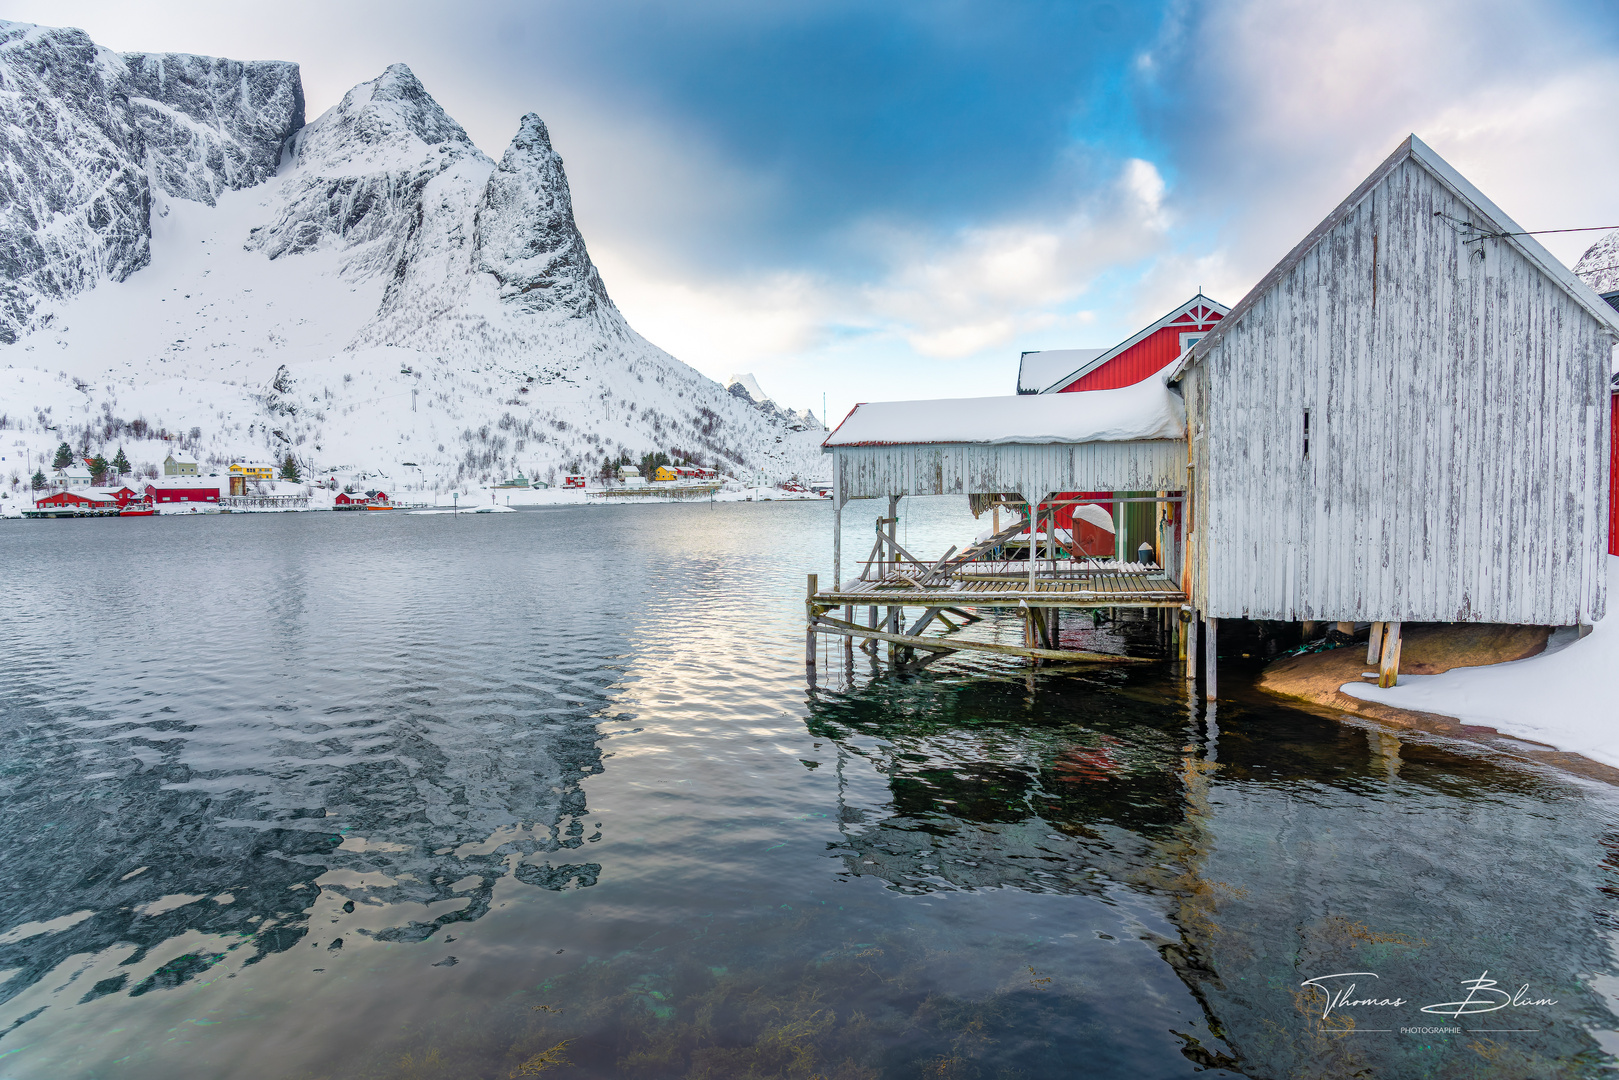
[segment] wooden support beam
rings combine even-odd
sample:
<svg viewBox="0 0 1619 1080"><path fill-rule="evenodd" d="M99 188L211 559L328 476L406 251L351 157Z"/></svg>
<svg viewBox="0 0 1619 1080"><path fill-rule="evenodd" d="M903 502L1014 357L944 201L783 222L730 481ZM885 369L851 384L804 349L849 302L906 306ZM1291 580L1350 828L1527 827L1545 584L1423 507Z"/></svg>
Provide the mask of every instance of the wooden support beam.
<svg viewBox="0 0 1619 1080"><path fill-rule="evenodd" d="M1318 622L1314 620L1306 620L1301 623L1303 640L1308 641L1312 640L1317 636L1318 628Z"/></svg>
<svg viewBox="0 0 1619 1080"><path fill-rule="evenodd" d="M1378 684L1382 689L1397 686L1400 661L1401 643L1401 622L1391 621L1386 624L1381 651Z"/></svg>
<svg viewBox="0 0 1619 1080"><path fill-rule="evenodd" d="M933 619L939 616L940 609L936 607L931 607L926 609L918 619L905 633L910 636L916 636L930 624Z"/></svg>
<svg viewBox="0 0 1619 1080"><path fill-rule="evenodd" d="M1059 661L1109 663L1132 665L1153 663L1151 659L1097 653L1077 650L1052 650L1037 648L1029 648L960 639L917 638L871 630L857 626L847 627L838 620L823 618L816 621L815 628L818 633L846 636L869 636L880 640L926 650L947 652L970 651L981 651Z"/></svg>
<svg viewBox="0 0 1619 1080"><path fill-rule="evenodd" d="M1218 619L1211 617L1205 617L1205 699L1212 701L1217 699L1217 639Z"/></svg>
<svg viewBox="0 0 1619 1080"><path fill-rule="evenodd" d="M1379 663L1380 659L1385 627L1385 623L1381 621L1373 621L1371 625L1368 642L1367 665Z"/></svg>
<svg viewBox="0 0 1619 1080"><path fill-rule="evenodd" d="M1355 623L1340 621L1335 623L1334 628L1337 632L1347 637L1352 638L1355 632Z"/></svg>

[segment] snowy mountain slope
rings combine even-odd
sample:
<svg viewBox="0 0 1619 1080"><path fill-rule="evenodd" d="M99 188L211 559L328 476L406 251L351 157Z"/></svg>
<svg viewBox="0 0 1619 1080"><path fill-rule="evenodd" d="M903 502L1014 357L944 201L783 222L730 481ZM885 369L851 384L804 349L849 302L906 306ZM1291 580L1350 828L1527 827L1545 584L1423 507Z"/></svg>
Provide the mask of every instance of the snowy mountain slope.
<svg viewBox="0 0 1619 1080"><path fill-rule="evenodd" d="M296 456L308 471L420 476L437 485L466 485L512 473L598 468L606 457L664 449L746 476L820 475L819 439L753 407L641 338L613 305L575 224L563 165L537 115L526 116L498 164L482 153L402 64L359 86L323 115L303 125L301 91L248 92L228 72L296 68L170 56L121 57L94 48L80 33L5 26L2 33L73 41L80 74L51 91L73 99L50 107L72 116L98 82L166 96L171 115L145 105L83 121L84 143L126 171L140 161L127 186L149 209L129 212L121 245L76 235L39 262L85 265L77 288L32 293L15 341L0 349L0 446L42 452L62 438L108 445L157 429L180 434L204 460ZM6 151L14 157L62 158L51 184L83 173L83 146L60 147L38 129ZM147 441L128 454L160 457L168 444ZM174 122L158 139L153 116Z"/></svg>
<svg viewBox="0 0 1619 1080"><path fill-rule="evenodd" d="M1600 294L1619 289L1619 229L1605 234L1587 249L1574 268L1575 273Z"/></svg>
<svg viewBox="0 0 1619 1080"><path fill-rule="evenodd" d="M96 46L83 32L0 22L0 342L12 343L35 324L40 303L77 293L103 280L122 281L147 263L149 255L149 216L153 191L209 202L221 190L259 183L274 170L280 142L303 124L303 96L295 64L244 63L206 58L116 54Z"/></svg>

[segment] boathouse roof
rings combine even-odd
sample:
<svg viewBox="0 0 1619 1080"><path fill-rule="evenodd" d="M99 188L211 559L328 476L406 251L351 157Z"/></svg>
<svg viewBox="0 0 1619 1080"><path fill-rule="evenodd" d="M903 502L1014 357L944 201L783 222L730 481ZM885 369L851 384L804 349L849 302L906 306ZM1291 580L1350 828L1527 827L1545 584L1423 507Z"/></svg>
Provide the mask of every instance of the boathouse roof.
<svg viewBox="0 0 1619 1080"><path fill-rule="evenodd" d="M1083 394L1026 395L868 403L858 404L822 444L825 453L843 447L943 444L995 445L1112 442L1185 438L1185 414L1182 399L1165 384L1167 370L1132 386Z"/></svg>
<svg viewBox="0 0 1619 1080"><path fill-rule="evenodd" d="M1459 231L1481 240L1492 239L1511 246L1566 292L1581 307L1614 333L1619 334L1619 314L1592 289L1415 134L1409 135L1390 156L1256 284L1216 327L1197 341L1177 363L1169 378L1176 382L1186 369L1202 361L1222 338L1373 192L1387 177L1408 160L1416 162L1469 208L1469 221L1453 223Z"/></svg>

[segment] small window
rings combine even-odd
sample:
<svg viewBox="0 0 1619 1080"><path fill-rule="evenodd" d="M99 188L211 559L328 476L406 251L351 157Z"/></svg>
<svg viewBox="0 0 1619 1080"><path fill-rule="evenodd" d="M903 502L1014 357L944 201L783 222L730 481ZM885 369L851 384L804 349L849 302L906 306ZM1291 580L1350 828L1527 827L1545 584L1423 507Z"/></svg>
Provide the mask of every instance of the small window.
<svg viewBox="0 0 1619 1080"><path fill-rule="evenodd" d="M1303 457L1308 460L1310 453L1310 410L1306 409L1303 413Z"/></svg>

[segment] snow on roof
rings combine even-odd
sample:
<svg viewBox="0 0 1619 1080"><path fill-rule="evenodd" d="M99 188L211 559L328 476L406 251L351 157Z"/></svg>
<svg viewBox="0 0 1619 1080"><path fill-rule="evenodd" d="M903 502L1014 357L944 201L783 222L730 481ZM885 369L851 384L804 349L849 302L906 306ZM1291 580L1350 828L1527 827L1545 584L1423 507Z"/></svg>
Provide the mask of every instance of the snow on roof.
<svg viewBox="0 0 1619 1080"><path fill-rule="evenodd" d="M1166 386L1167 369L1135 385L1117 389L1076 393L868 403L858 404L822 445L824 449L854 446L934 444L1031 444L1180 439L1185 437L1185 413L1183 400Z"/></svg>
<svg viewBox="0 0 1619 1080"><path fill-rule="evenodd" d="M219 489L220 485L217 478L198 476L165 476L157 478L146 480L144 486L152 486L160 488L195 488L202 487Z"/></svg>
<svg viewBox="0 0 1619 1080"><path fill-rule="evenodd" d="M1611 331L1619 334L1619 314L1592 289L1537 241L1413 133L1400 143L1394 152L1248 292L1221 322L1187 351L1170 374L1170 380L1178 380L1186 368L1201 361L1228 330L1360 204L1384 178L1408 158L1418 162L1442 185L1473 208L1475 223L1512 246L1567 292L1571 298Z"/></svg>
<svg viewBox="0 0 1619 1080"><path fill-rule="evenodd" d="M1021 394L1039 393L1067 373L1084 367L1106 353L1109 349L1062 349L1058 350L1028 351L1021 354L1017 386L1017 392Z"/></svg>
<svg viewBox="0 0 1619 1080"><path fill-rule="evenodd" d="M171 452L167 457L179 464L198 464L197 459L189 454L175 452Z"/></svg>

